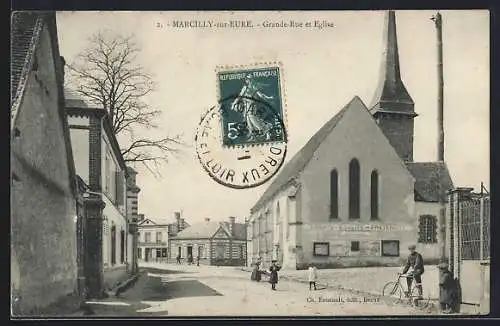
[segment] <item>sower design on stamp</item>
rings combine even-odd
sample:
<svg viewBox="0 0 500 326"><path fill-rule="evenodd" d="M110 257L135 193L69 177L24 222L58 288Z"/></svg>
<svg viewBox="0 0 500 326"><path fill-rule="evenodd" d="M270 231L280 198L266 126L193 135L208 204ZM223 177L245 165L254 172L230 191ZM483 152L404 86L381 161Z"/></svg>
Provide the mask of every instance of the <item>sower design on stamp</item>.
<svg viewBox="0 0 500 326"><path fill-rule="evenodd" d="M281 89L280 69L277 65L272 67L252 68L233 70L219 71L217 76L219 99L233 98L232 101L220 101L228 107L221 108L222 114L222 141L224 146L253 145L286 141L281 122L284 121L283 107ZM269 107L275 112L270 113Z"/></svg>

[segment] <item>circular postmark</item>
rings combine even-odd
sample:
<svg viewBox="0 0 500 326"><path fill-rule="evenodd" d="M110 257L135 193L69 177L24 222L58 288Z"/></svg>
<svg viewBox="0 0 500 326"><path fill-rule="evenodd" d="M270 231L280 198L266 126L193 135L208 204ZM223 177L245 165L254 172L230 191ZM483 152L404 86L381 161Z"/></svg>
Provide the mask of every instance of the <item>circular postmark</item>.
<svg viewBox="0 0 500 326"><path fill-rule="evenodd" d="M256 187L265 183L278 172L285 160L287 149L286 129L280 114L276 111L265 101L245 96L230 96L222 100L203 115L196 131L195 142L197 155L201 164L210 177L218 183L231 188L240 189ZM225 123L229 115L233 118L231 123ZM240 117L235 120L234 115Z"/></svg>

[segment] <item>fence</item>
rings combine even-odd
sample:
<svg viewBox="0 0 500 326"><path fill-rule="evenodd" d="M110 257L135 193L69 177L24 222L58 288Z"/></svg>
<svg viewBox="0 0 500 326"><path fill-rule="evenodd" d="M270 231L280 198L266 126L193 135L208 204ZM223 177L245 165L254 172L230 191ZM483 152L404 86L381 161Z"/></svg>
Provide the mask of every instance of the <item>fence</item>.
<svg viewBox="0 0 500 326"><path fill-rule="evenodd" d="M462 302L479 305L485 302L485 297L489 297L489 286L490 232L490 195L481 184L481 193L473 193L473 188L458 188L450 192L447 209L447 226L446 230L449 253L449 261L450 269L460 282L462 289ZM477 280L481 280L481 286L477 286Z"/></svg>

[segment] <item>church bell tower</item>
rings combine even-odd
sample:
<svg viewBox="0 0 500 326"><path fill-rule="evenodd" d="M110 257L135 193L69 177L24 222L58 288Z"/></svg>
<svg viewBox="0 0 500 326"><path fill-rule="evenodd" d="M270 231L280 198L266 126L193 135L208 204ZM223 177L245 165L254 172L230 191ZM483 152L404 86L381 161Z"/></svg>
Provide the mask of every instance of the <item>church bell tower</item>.
<svg viewBox="0 0 500 326"><path fill-rule="evenodd" d="M386 15L384 37L384 52L382 61L379 86L378 87L370 107L370 111L381 129L402 160L406 162L413 162L413 156L414 119L417 115L414 110L414 103L402 81L400 71L395 15L394 11L389 11Z"/></svg>

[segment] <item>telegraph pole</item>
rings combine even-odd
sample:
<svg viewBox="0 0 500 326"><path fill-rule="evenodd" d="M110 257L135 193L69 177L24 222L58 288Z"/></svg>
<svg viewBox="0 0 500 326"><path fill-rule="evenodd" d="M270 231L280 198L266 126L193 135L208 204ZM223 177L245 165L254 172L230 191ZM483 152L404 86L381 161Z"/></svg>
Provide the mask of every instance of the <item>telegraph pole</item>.
<svg viewBox="0 0 500 326"><path fill-rule="evenodd" d="M443 100L444 96L443 60L442 26L442 15L438 12L431 19L434 21L437 33L437 53L438 61L437 65L438 85L438 151L437 149L438 163L444 164L444 124L443 120L444 104ZM438 169L438 184L437 182L438 189L440 209L439 223L441 232L441 242L440 246L441 256L441 260L446 260L445 238L446 234L445 229L445 206L444 189L442 189L441 176L441 166Z"/></svg>

